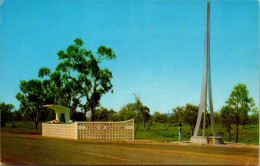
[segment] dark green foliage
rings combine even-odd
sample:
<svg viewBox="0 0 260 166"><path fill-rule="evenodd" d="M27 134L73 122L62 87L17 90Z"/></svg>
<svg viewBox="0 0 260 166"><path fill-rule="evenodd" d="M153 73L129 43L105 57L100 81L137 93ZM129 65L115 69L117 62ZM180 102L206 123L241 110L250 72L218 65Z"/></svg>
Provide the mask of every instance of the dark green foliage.
<svg viewBox="0 0 260 166"><path fill-rule="evenodd" d="M205 128L208 128L211 124L211 118L209 113L207 111L206 113L205 126ZM200 127L202 130L203 126L203 123L200 123ZM204 113L203 111L202 116L204 119Z"/></svg>
<svg viewBox="0 0 260 166"><path fill-rule="evenodd" d="M6 104L3 102L0 103L1 120L1 127L4 127L6 122L10 121L12 117L12 113L11 112L14 108L15 107L11 104Z"/></svg>
<svg viewBox="0 0 260 166"><path fill-rule="evenodd" d="M187 103L185 107L181 107L182 109L183 118L183 122L190 125L191 131L192 136L193 134L193 132L195 127L198 114L199 108L198 106Z"/></svg>
<svg viewBox="0 0 260 166"><path fill-rule="evenodd" d="M233 110L233 115L234 123L236 124L237 134L236 142L238 142L239 129L239 125L240 125L242 121L246 122L248 118L248 112L252 111L252 110L254 106L255 105L252 97L249 97L249 92L247 89L246 84L241 83L237 83L239 84L235 85L230 95L230 96L226 102L229 107ZM245 126L245 123L244 124Z"/></svg>
<svg viewBox="0 0 260 166"><path fill-rule="evenodd" d="M221 122L221 116L219 112L214 112L214 116L215 124L220 124Z"/></svg>
<svg viewBox="0 0 260 166"><path fill-rule="evenodd" d="M258 110L252 113L254 114L251 115L250 116L250 124L259 124L259 111Z"/></svg>
<svg viewBox="0 0 260 166"><path fill-rule="evenodd" d="M56 116L55 111L44 107L39 111L39 121L44 121L42 122L49 121L50 121L56 118Z"/></svg>
<svg viewBox="0 0 260 166"><path fill-rule="evenodd" d="M74 121L86 121L86 117L84 113L82 112L74 111L71 115L71 120Z"/></svg>
<svg viewBox="0 0 260 166"><path fill-rule="evenodd" d="M173 111L174 121L177 126L181 127L184 120L184 113L185 107L178 106L171 111Z"/></svg>
<svg viewBox="0 0 260 166"><path fill-rule="evenodd" d="M21 79L19 88L20 86L21 94L19 91L16 96L16 97L19 102L20 100L20 108L24 113L27 116L35 121L35 127L37 131L38 122L40 117L39 115L42 109L42 105L46 104L51 101L52 101L52 96L50 96L46 87L46 82L40 80L34 79L28 81L22 80Z"/></svg>
<svg viewBox="0 0 260 166"><path fill-rule="evenodd" d="M161 113L156 111L155 113L154 111L154 122L157 123L167 123L167 115L165 114L161 114Z"/></svg>
<svg viewBox="0 0 260 166"><path fill-rule="evenodd" d="M128 103L126 106L122 107L120 111L119 112L119 119L122 120L126 120L133 119L134 117L135 123L137 126L135 130L135 136L138 130L139 125L142 121L144 129L145 127L147 122L149 121L150 117L150 109L146 106L144 106L140 100L140 97L137 97L134 93L135 98L135 102L133 103Z"/></svg>
<svg viewBox="0 0 260 166"><path fill-rule="evenodd" d="M100 101L102 95L112 90L112 85L111 80L112 76L112 72L107 69L108 68L101 69L99 65L104 59L111 60L116 58L116 56L112 49L104 46L100 46L97 52L97 56L94 56L90 50L88 51L81 46L85 43L80 39L78 38L74 40L74 44L67 47L66 51L62 50L58 52L59 60L64 60L58 64L56 68L57 71L61 72L61 78L62 78L68 81L64 83L68 87L72 88L72 92L74 92L74 97L73 99L77 102L74 102L75 106L81 102L75 100L78 100L83 97L87 98L86 99L86 103L78 105L85 111L83 112L91 111L91 119L92 121L96 120L95 108L100 105L99 101Z"/></svg>
<svg viewBox="0 0 260 166"><path fill-rule="evenodd" d="M234 109L228 106L223 106L220 112L221 114L221 124L224 128L225 127L229 134L229 143L231 139L231 125L234 121L234 111L231 109Z"/></svg>
<svg viewBox="0 0 260 166"><path fill-rule="evenodd" d="M116 114L116 112L112 109L108 110L107 108L101 107L99 108L97 108L95 112L96 114L96 120L99 121L111 121L115 120L113 118L114 114Z"/></svg>
<svg viewBox="0 0 260 166"><path fill-rule="evenodd" d="M118 111L119 119L122 121L131 119L135 119L136 121L137 116L137 112L135 106L135 104L133 103L128 103L128 104L121 108L119 112Z"/></svg>
<svg viewBox="0 0 260 166"><path fill-rule="evenodd" d="M174 121L174 116L171 114L168 118L169 127L170 126L172 126L174 124L175 120Z"/></svg>
<svg viewBox="0 0 260 166"><path fill-rule="evenodd" d="M12 112L12 120L15 121L22 121L24 118L22 112L20 110L16 110Z"/></svg>

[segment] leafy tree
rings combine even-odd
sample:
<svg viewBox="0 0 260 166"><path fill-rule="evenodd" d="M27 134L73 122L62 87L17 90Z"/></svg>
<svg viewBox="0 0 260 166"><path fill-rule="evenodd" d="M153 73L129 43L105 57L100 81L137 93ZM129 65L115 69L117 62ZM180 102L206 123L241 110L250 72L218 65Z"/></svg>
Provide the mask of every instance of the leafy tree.
<svg viewBox="0 0 260 166"><path fill-rule="evenodd" d="M229 99L225 102L229 105L228 106L232 108L234 116L234 122L236 125L236 143L238 142L239 130L239 125L241 122L241 116L247 115L249 111L251 111L255 104L254 103L253 98L248 96L249 95L249 91L247 89L246 84L241 83L237 83L239 84L235 85L231 93Z"/></svg>
<svg viewBox="0 0 260 166"><path fill-rule="evenodd" d="M23 116L22 112L20 110L16 110L12 112L12 116L14 121L22 121L24 117Z"/></svg>
<svg viewBox="0 0 260 166"><path fill-rule="evenodd" d="M186 105L183 113L184 117L184 122L190 125L192 134L192 136L195 128L195 127L198 114L199 108L199 106L195 105L194 105L187 103Z"/></svg>
<svg viewBox="0 0 260 166"><path fill-rule="evenodd" d="M106 68L102 69L100 67L100 63L104 60L111 60L116 58L116 56L112 49L104 46L100 46L97 50L97 56L94 56L90 50L87 51L86 49L82 47L84 43L81 39L78 38L74 40L74 44L68 46L65 52L63 49L58 52L59 60L64 60L58 64L56 68L57 71L61 72L61 77L69 80L70 84L74 86L78 93L77 96L81 98L82 97L86 97L86 103L81 105L84 109L85 113L89 110L91 111L91 120L94 121L96 117L95 116L95 109L99 104L101 96L109 91L113 92L112 89L112 85L111 80L112 76L112 72Z"/></svg>
<svg viewBox="0 0 260 166"><path fill-rule="evenodd" d="M150 117L150 109L146 106L144 106L140 100L140 96L139 98L138 96L134 94L136 102L134 103L135 105L135 107L137 111L137 116L140 117L140 118L143 123L144 128L145 128L145 124L149 121ZM137 122L138 124L138 121Z"/></svg>
<svg viewBox="0 0 260 166"><path fill-rule="evenodd" d="M133 103L129 103L125 106L119 111L119 117L121 120L125 120L134 118L135 120L136 127L135 132L135 136L137 132L139 127L140 121L141 123L142 121L145 128L145 124L149 121L150 117L150 111L148 107L143 105L141 101L140 102L140 97L134 94L135 100L135 102Z"/></svg>
<svg viewBox="0 0 260 166"><path fill-rule="evenodd" d="M49 104L53 104L62 105L71 109L71 114L76 111L76 109L80 104L80 98L83 96L78 92L79 88L77 84L71 80L67 79L66 75L62 75L60 71L54 71L52 74L50 69L46 67L44 67L39 70L38 77L41 78L48 78L43 80L44 86L46 92L46 96L53 99L49 101Z"/></svg>
<svg viewBox="0 0 260 166"><path fill-rule="evenodd" d="M168 119L169 126L172 126L174 122L174 116L171 114Z"/></svg>
<svg viewBox="0 0 260 166"><path fill-rule="evenodd" d="M128 103L128 104L121 108L118 114L119 115L119 119L123 121L126 120L131 119L135 119L136 121L137 114L136 107L134 103Z"/></svg>
<svg viewBox="0 0 260 166"><path fill-rule="evenodd" d="M167 115L165 114L161 114L160 112L156 111L154 113L154 121L157 123L167 123Z"/></svg>
<svg viewBox="0 0 260 166"><path fill-rule="evenodd" d="M73 121L86 121L86 117L84 113L76 111L75 110L72 114L70 119Z"/></svg>
<svg viewBox="0 0 260 166"><path fill-rule="evenodd" d="M52 120L56 118L56 115L54 110L43 107L42 107L40 111L39 112L39 121L48 121Z"/></svg>
<svg viewBox="0 0 260 166"><path fill-rule="evenodd" d="M161 113L157 111L155 111L154 114L154 119L155 123L156 123L160 122L161 118L159 117L161 117Z"/></svg>
<svg viewBox="0 0 260 166"><path fill-rule="evenodd" d="M112 120L112 116L117 113L112 109L108 110L107 108L101 107L99 108L97 108L96 111L96 116L97 120L102 121L110 121Z"/></svg>
<svg viewBox="0 0 260 166"><path fill-rule="evenodd" d="M243 129L245 129L245 125L249 123L250 119L247 111L242 111L241 114L241 124L243 125Z"/></svg>
<svg viewBox="0 0 260 166"><path fill-rule="evenodd" d="M221 122L222 126L226 128L229 134L229 143L231 140L231 125L234 121L234 112L233 108L232 108L229 106L223 106L221 110L220 109L221 118Z"/></svg>
<svg viewBox="0 0 260 166"><path fill-rule="evenodd" d="M215 124L221 124L221 114L218 112L214 112L214 116Z"/></svg>
<svg viewBox="0 0 260 166"><path fill-rule="evenodd" d="M15 107L11 104L6 104L3 102L0 103L1 120L1 127L4 127L6 122L10 120L11 120L12 113L11 112L14 108Z"/></svg>
<svg viewBox="0 0 260 166"><path fill-rule="evenodd" d="M259 110L257 110L253 112L250 116L250 123L253 124L259 124Z"/></svg>
<svg viewBox="0 0 260 166"><path fill-rule="evenodd" d="M178 106L175 108L173 108L173 114L175 123L179 126L180 132L181 134L182 132L182 126L184 119L184 115L183 117L184 111L185 108L182 106Z"/></svg>
<svg viewBox="0 0 260 166"><path fill-rule="evenodd" d="M184 111L185 108L182 106L177 106L175 109L174 107L172 111L173 111L174 120L177 126L178 125L180 128L182 126L184 119L184 115L183 117Z"/></svg>
<svg viewBox="0 0 260 166"><path fill-rule="evenodd" d="M15 110L11 112L10 119L8 120L12 121L12 126L13 128L17 126L15 126L15 121L22 121L23 119L22 112L19 110Z"/></svg>
<svg viewBox="0 0 260 166"><path fill-rule="evenodd" d="M20 82L20 86L19 86L22 93L17 93L16 97L20 102L20 107L26 111L27 113L29 112L30 116L33 117L35 124L35 128L37 131L37 127L39 119L39 113L42 109L42 105L44 105L47 100L48 102L48 100L47 96L43 87L43 84L41 80L33 79L28 81L22 80Z"/></svg>
<svg viewBox="0 0 260 166"><path fill-rule="evenodd" d="M111 119L111 121L119 121L119 116L118 112L116 112L110 115L112 116L110 117Z"/></svg>

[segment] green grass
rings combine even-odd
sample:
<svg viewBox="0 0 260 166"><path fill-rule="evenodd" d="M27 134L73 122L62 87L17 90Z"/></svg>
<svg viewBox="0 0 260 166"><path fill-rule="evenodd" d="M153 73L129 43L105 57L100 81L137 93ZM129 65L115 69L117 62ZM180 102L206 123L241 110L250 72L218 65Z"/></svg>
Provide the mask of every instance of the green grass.
<svg viewBox="0 0 260 166"><path fill-rule="evenodd" d="M179 137L179 127L177 126L169 126L167 123L166 125L162 123L155 123L151 124L147 124L145 128L140 124L136 135L135 138L138 139L154 140L163 142L168 141L178 141ZM239 128L239 143L252 144L259 145L259 125L246 125L244 130L242 125L240 125ZM189 141L192 135L190 126L188 125L183 125L182 128L182 141ZM228 142L228 138L229 138L227 130L219 125L218 126L217 124L216 129L218 136L219 136L223 137L225 142ZM235 142L236 138L236 125L232 126L231 135L231 142ZM210 136L212 135L212 130L211 126L205 130L205 135ZM202 135L202 129L199 130L199 135ZM136 129L136 124L135 127Z"/></svg>
<svg viewBox="0 0 260 166"><path fill-rule="evenodd" d="M40 135L42 130L42 122L39 122L38 124L38 128L39 129L35 130L35 126L34 122L30 121L15 121L14 124L15 127L12 127L12 122L9 122L4 125L7 126L3 128L5 128L5 131L15 134L36 134Z"/></svg>
<svg viewBox="0 0 260 166"><path fill-rule="evenodd" d="M179 136L178 131L179 133L179 127L177 126L169 126L168 124L160 123L154 123L152 124L148 123L144 129L142 124L140 124L135 139L155 140L158 141L162 142L169 141L178 141ZM242 125L240 125L239 128L239 143L252 144L259 145L259 125L246 125L244 130ZM13 123L10 122L6 123L5 131L16 134L41 134L41 122L38 123L38 130L36 131L34 126L34 122L14 122L14 123L16 127L12 129L12 124ZM190 126L188 125L183 125L182 128L182 141L189 141L191 136L192 136ZM217 124L216 129L218 136L219 136L223 137L225 142L228 142L228 134L227 130L219 125L218 126ZM236 138L236 126L234 125L232 126L231 135L231 142L235 142ZM211 126L210 127L206 129L205 134L209 136L212 135L212 131ZM199 135L202 135L202 129L199 130ZM136 124L135 127L136 129Z"/></svg>

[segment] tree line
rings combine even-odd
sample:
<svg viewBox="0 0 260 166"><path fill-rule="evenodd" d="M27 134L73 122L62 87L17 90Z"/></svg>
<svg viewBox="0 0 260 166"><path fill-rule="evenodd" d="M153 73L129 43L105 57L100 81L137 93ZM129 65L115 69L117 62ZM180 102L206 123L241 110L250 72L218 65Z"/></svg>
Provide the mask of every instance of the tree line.
<svg viewBox="0 0 260 166"><path fill-rule="evenodd" d="M136 125L135 132L135 136L141 124L145 129L148 122L149 124L156 123L164 123L166 127L177 126L181 127L185 124L190 126L191 135L193 135L199 110L199 106L188 103L184 106L178 106L172 109L172 112L169 114L163 114L157 111L155 111L153 115L150 114L150 110L148 106L143 105L140 98L135 93L134 96L135 102L129 103L124 106L118 111L112 109L108 109L104 107L98 107L95 111L95 121L122 121L132 119L134 119ZM259 112L258 108L256 108L252 97L248 97L249 93L245 84L240 83L235 85L229 97L226 101L226 105L221 108L219 112L214 112L215 123L224 127L229 134L229 142L231 138L231 128L233 123L236 127L236 142L238 142L239 135L239 131L238 129L239 125L243 125L243 129L246 124L259 124ZM20 108L18 110L14 110L14 106L11 104L6 104L2 102L0 105L1 111L1 126L5 126L4 125L6 121L11 121L32 120L36 116L31 112L27 112ZM55 119L54 111L44 108L38 114L40 122L41 121L51 120ZM71 120L76 121L83 121L87 120L90 121L92 117L86 117L83 111L71 111ZM208 128L211 124L210 115L207 111L206 116L205 127ZM203 124L201 123L201 129Z"/></svg>

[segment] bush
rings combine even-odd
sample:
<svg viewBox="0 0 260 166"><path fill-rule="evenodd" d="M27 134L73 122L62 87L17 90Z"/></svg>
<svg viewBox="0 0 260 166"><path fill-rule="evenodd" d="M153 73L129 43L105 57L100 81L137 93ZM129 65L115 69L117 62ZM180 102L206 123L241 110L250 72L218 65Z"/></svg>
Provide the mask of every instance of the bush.
<svg viewBox="0 0 260 166"><path fill-rule="evenodd" d="M15 108L14 107L12 104L5 104L3 101L0 105L1 119L1 127L4 127L6 122L10 120L11 120L12 116L11 110Z"/></svg>
<svg viewBox="0 0 260 166"><path fill-rule="evenodd" d="M72 121L86 121L86 117L84 113L75 111L75 112L72 113L71 118Z"/></svg>

